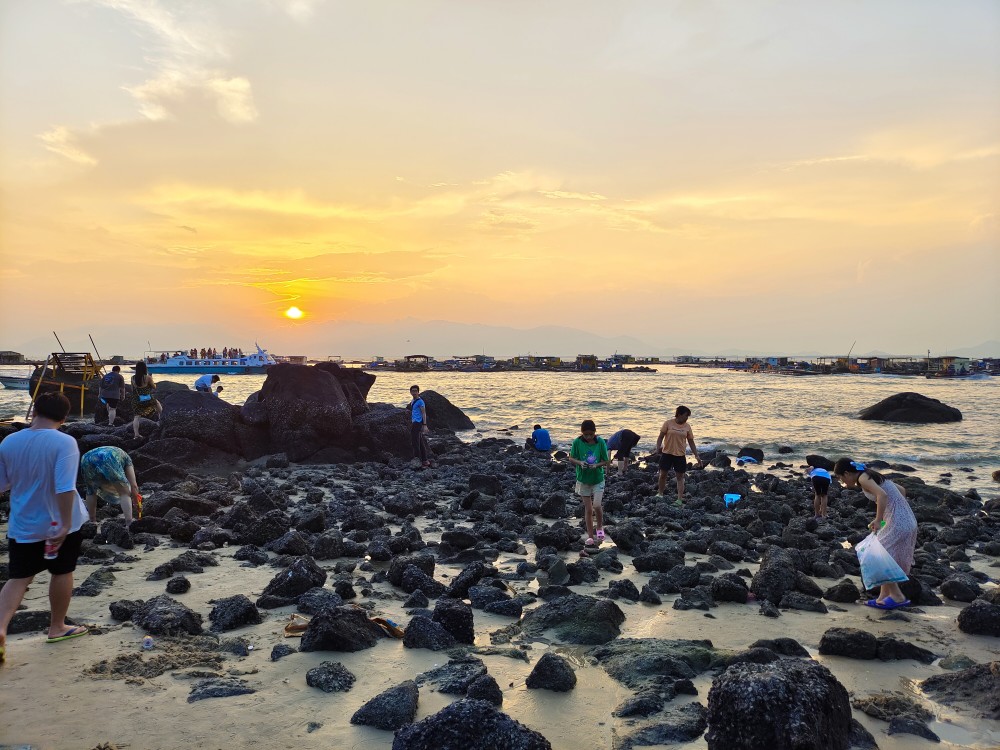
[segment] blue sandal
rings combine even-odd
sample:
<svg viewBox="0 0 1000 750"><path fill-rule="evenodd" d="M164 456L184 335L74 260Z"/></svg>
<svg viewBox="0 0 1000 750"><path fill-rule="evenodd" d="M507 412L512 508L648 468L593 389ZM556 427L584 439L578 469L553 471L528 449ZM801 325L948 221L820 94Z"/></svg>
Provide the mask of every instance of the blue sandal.
<svg viewBox="0 0 1000 750"><path fill-rule="evenodd" d="M911 601L907 599L901 602L897 602L890 597L886 597L881 603L876 599L869 600L864 604L867 606L879 609L890 610L911 605Z"/></svg>

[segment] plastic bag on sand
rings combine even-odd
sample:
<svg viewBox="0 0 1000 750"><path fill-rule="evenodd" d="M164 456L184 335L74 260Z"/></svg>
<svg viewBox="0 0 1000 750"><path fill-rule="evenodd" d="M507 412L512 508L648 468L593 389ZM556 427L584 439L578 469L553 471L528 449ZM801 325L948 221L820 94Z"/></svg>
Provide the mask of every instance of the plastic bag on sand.
<svg viewBox="0 0 1000 750"><path fill-rule="evenodd" d="M855 547L859 559L862 581L866 590L887 583L897 583L907 581L908 577L887 551L878 539L876 534L872 533Z"/></svg>

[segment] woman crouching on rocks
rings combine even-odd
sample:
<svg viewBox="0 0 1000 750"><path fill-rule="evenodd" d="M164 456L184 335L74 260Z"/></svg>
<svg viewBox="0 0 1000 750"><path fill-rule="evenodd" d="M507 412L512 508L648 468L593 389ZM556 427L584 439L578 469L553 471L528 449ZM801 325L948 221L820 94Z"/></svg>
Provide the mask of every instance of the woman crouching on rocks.
<svg viewBox="0 0 1000 750"><path fill-rule="evenodd" d="M863 464L847 458L841 458L835 463L834 474L847 488L860 488L866 497L876 503L875 517L869 528L877 534L878 540L907 576L912 566L917 538L917 521L906 499L905 490ZM879 598L866 601L866 605L881 609L892 609L910 604L896 582L881 584Z"/></svg>

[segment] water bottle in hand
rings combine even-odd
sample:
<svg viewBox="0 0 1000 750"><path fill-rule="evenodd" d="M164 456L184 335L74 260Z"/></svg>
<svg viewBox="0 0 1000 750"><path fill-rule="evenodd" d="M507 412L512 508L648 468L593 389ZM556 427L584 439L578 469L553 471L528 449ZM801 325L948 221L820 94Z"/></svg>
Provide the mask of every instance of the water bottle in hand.
<svg viewBox="0 0 1000 750"><path fill-rule="evenodd" d="M44 553L44 558L47 560L52 560L56 559L58 555L59 547L54 540L58 528L58 524L56 521L52 521L50 527L49 538L45 540Z"/></svg>

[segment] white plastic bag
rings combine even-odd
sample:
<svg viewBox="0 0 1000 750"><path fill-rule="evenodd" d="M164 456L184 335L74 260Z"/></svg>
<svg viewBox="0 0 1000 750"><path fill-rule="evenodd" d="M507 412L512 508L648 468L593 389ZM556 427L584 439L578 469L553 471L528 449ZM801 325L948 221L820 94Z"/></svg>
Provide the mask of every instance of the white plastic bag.
<svg viewBox="0 0 1000 750"><path fill-rule="evenodd" d="M872 533L855 547L859 559L862 581L866 590L887 583L898 583L906 581L908 577L887 551L878 539L876 533Z"/></svg>

